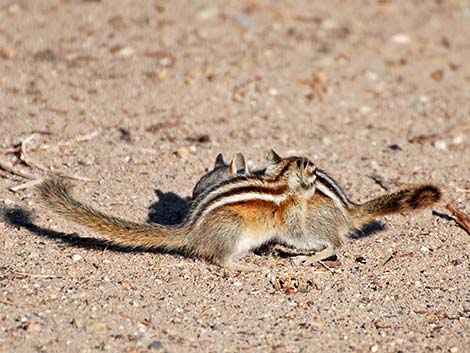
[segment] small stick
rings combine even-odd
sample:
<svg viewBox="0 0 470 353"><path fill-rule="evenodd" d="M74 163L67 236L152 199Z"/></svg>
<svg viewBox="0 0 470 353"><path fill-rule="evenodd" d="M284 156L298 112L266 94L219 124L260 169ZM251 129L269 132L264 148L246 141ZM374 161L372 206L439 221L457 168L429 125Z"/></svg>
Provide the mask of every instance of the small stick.
<svg viewBox="0 0 470 353"><path fill-rule="evenodd" d="M24 178L33 180L38 178L38 177L29 173L23 171L10 165L7 163L0 160L0 169L4 169L3 170L12 174L20 176Z"/></svg>
<svg viewBox="0 0 470 353"><path fill-rule="evenodd" d="M26 165L30 167L39 169L47 172L47 168L37 162L36 162L29 157L26 150L27 149L27 145L36 135L37 134L33 134L22 140L20 150L20 160L22 160Z"/></svg>
<svg viewBox="0 0 470 353"><path fill-rule="evenodd" d="M27 144L38 134L34 133L26 138L21 142L20 159L27 165L33 168L33 167L39 169L43 171L48 172L47 168L41 164L37 162L27 154ZM76 176L61 172L57 172L56 174L62 177L75 180L90 182L95 180L84 177Z"/></svg>
<svg viewBox="0 0 470 353"><path fill-rule="evenodd" d="M87 134L78 136L74 138L67 140L60 141L56 143L52 144L45 144L34 147L30 149L30 151L45 150L55 147L62 147L71 145L75 143L87 141L91 140L95 138L100 134L98 130L96 130L92 132Z"/></svg>
<svg viewBox="0 0 470 353"><path fill-rule="evenodd" d="M32 187L39 184L43 182L44 179L42 178L37 178L39 179L32 180L28 182L22 184L9 188L10 191L16 192Z"/></svg>
<svg viewBox="0 0 470 353"><path fill-rule="evenodd" d="M146 319L141 319L133 317L127 314L116 310L112 310L112 313L121 317L134 321L138 322L146 326L149 326L154 327L153 323L150 320Z"/></svg>
<svg viewBox="0 0 470 353"><path fill-rule="evenodd" d="M42 301L39 303L30 303L22 304L11 301L7 299L1 299L0 297L0 303L2 303L8 305L20 307L38 307L42 305L46 304L46 302Z"/></svg>
<svg viewBox="0 0 470 353"><path fill-rule="evenodd" d="M320 264L326 269L330 272L333 273L335 273L335 270L331 268L327 265L321 260L319 260L318 263Z"/></svg>
<svg viewBox="0 0 470 353"><path fill-rule="evenodd" d="M35 278L56 278L60 277L60 276L52 274L36 274L24 272L11 271L15 276L19 276Z"/></svg>
<svg viewBox="0 0 470 353"><path fill-rule="evenodd" d="M446 204L446 209L454 216L455 220L456 223L465 231L470 235L470 219L468 216L458 209L457 209L455 205L451 204Z"/></svg>

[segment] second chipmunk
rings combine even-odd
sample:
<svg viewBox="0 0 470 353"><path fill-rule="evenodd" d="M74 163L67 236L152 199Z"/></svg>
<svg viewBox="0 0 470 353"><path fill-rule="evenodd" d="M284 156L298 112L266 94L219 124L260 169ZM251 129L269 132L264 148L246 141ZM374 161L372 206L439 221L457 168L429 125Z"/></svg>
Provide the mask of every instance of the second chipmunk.
<svg viewBox="0 0 470 353"><path fill-rule="evenodd" d="M315 172L316 176L315 183L315 192L307 202L305 221L307 231L297 238L284 239L279 243L300 250L316 252L313 256L306 258L302 256L298 258L308 265L335 255L336 251L354 231L361 229L365 225L378 217L390 214L417 210L431 205L439 201L442 196L442 191L436 185L428 184L411 185L393 192L385 194L361 204L357 204L351 201L335 180L325 172L317 168ZM203 192L205 188L239 174L249 173L244 156L239 152L229 165L219 162L224 160L220 154L217 158L214 169L202 177L198 187L198 193ZM258 176L264 174L266 170L259 170L251 173ZM282 159L273 152L277 159ZM234 165L242 166L237 169Z"/></svg>
<svg viewBox="0 0 470 353"><path fill-rule="evenodd" d="M201 257L228 269L247 271L253 270L236 262L239 257L271 240L293 244L297 243L297 239L305 239L310 230L306 228L306 216L308 212L308 202L315 192L315 165L304 157L281 158L272 151L268 155L269 164L262 175L253 175L237 174L207 187L197 194L183 223L176 226L167 226L155 224L138 223L108 215L79 201L72 196L68 186L62 180L54 179L48 180L39 186L41 197L50 208L65 217L99 232L105 240L120 246L181 251L190 256Z"/></svg>

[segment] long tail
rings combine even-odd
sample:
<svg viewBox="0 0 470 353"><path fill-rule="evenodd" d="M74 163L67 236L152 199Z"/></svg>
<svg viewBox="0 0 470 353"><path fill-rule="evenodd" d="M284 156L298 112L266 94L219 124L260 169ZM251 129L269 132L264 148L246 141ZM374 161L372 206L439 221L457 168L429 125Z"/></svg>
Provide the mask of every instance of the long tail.
<svg viewBox="0 0 470 353"><path fill-rule="evenodd" d="M101 233L106 240L119 246L135 248L140 247L148 249L160 248L168 250L186 250L188 237L184 228L162 226L142 223L138 223L112 216L107 215L77 200L71 195L69 186L63 181L59 179L51 179L45 181L38 187L41 197L48 206L54 211L64 216L69 219L86 226Z"/></svg>
<svg viewBox="0 0 470 353"><path fill-rule="evenodd" d="M383 195L359 205L354 205L351 211L354 219L355 219L359 226L364 224L372 220L377 217L389 214L410 211L427 207L439 201L442 197L442 192L439 187L431 184L419 184L417 185L413 185L391 193Z"/></svg>

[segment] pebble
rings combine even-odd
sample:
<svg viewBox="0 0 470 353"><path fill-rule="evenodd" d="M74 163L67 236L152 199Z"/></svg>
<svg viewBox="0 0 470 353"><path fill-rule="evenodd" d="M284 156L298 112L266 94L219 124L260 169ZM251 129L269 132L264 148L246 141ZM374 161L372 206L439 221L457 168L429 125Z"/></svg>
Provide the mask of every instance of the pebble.
<svg viewBox="0 0 470 353"><path fill-rule="evenodd" d="M4 199L3 201L4 205L9 206L10 206L14 205L14 201L9 199Z"/></svg>
<svg viewBox="0 0 470 353"><path fill-rule="evenodd" d="M237 20L241 27L248 29L252 27L252 22L250 18L242 15L243 16L238 16Z"/></svg>
<svg viewBox="0 0 470 353"><path fill-rule="evenodd" d="M111 49L111 52L116 55L122 57L129 57L134 55L136 50L131 47L116 47Z"/></svg>
<svg viewBox="0 0 470 353"><path fill-rule="evenodd" d="M367 71L365 75L366 78L372 81L377 81L379 77L377 73L371 71Z"/></svg>
<svg viewBox="0 0 470 353"><path fill-rule="evenodd" d="M87 327L89 330L96 332L103 332L107 330L108 328L108 327L106 323L102 323L98 322L92 324Z"/></svg>
<svg viewBox="0 0 470 353"><path fill-rule="evenodd" d="M447 145L446 141L442 140L439 140L434 142L434 147L440 150L445 150L447 149Z"/></svg>
<svg viewBox="0 0 470 353"><path fill-rule="evenodd" d="M162 67L169 67L173 65L174 64L174 60L170 57L163 57L159 59L159 65Z"/></svg>
<svg viewBox="0 0 470 353"><path fill-rule="evenodd" d="M403 45L408 44L411 42L411 38L409 35L401 33L393 35L390 39L390 41L396 44L398 44Z"/></svg>
<svg viewBox="0 0 470 353"><path fill-rule="evenodd" d="M159 341L156 341L152 342L152 343L148 345L148 349L155 349L153 350L161 349L162 347L162 343Z"/></svg>
<svg viewBox="0 0 470 353"><path fill-rule="evenodd" d="M175 153L176 157L180 158L184 158L188 156L189 154L189 153L188 149L187 149L183 147L181 148L179 148Z"/></svg>
<svg viewBox="0 0 470 353"><path fill-rule="evenodd" d="M362 115L368 115L372 110L373 109L369 106L365 105L366 106L361 106L359 110Z"/></svg>
<svg viewBox="0 0 470 353"><path fill-rule="evenodd" d="M78 254L74 254L72 257L72 260L75 262L77 262L83 259L83 257L82 256Z"/></svg>
<svg viewBox="0 0 470 353"><path fill-rule="evenodd" d="M373 345L370 347L370 351L373 353L374 353L378 351L378 347L377 345Z"/></svg>
<svg viewBox="0 0 470 353"><path fill-rule="evenodd" d="M203 20L207 20L216 16L219 14L219 9L216 7L206 7L202 9L197 13L197 15L198 19Z"/></svg>
<svg viewBox="0 0 470 353"><path fill-rule="evenodd" d="M269 94L269 95L273 96L277 96L279 94L278 90L274 88L270 88L268 92Z"/></svg>
<svg viewBox="0 0 470 353"><path fill-rule="evenodd" d="M452 353L456 353L460 350L456 347L452 347L451 349L450 347L450 352Z"/></svg>
<svg viewBox="0 0 470 353"><path fill-rule="evenodd" d="M12 48L10 47L4 47L0 49L0 57L5 58L3 59L8 59L12 58L16 55L16 51Z"/></svg>

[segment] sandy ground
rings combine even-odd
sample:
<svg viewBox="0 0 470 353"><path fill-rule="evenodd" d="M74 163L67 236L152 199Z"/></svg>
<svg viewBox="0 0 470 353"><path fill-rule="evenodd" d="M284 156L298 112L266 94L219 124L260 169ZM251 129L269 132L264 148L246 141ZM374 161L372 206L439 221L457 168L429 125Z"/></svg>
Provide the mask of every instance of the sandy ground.
<svg viewBox="0 0 470 353"><path fill-rule="evenodd" d="M80 198L107 212L136 220L167 223L178 219L178 209L219 151L229 156L240 150L248 156L252 167L262 166L264 151L273 146L280 154L305 154L339 180L353 200L362 201L405 183L432 181L446 188L445 201L433 208L414 214L385 217L381 231L348 242L326 266L297 266L290 259L269 254L250 256L243 260L264 268L259 273L233 275L205 262L169 253L124 251L106 246L92 238L94 234L41 208L34 188L11 192L10 188L30 180L0 170L0 202L4 211L0 226L0 352L9 352L387 352L470 352L470 236L444 215L447 201L470 214L470 3L466 1L213 1L5 1L0 2L0 160L37 177L44 175L40 168L94 180L98 182L74 182ZM12 150L25 138L29 153L26 166Z"/></svg>

